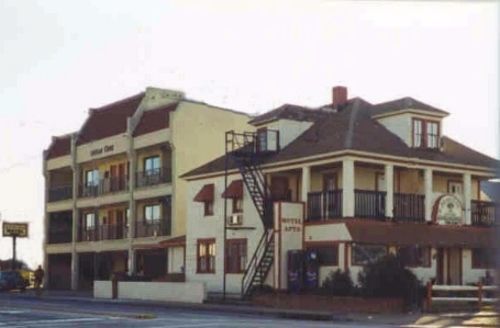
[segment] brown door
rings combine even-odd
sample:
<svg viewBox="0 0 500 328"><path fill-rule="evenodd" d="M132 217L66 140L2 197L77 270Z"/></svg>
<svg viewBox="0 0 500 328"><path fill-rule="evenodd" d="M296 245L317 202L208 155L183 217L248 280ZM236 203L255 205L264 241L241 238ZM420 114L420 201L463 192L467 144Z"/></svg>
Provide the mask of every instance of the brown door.
<svg viewBox="0 0 500 328"><path fill-rule="evenodd" d="M114 191L117 189L117 185L116 182L118 174L116 165L111 165L110 168L110 173L109 182L108 182L110 185L110 191Z"/></svg>
<svg viewBox="0 0 500 328"><path fill-rule="evenodd" d="M436 273L436 284L440 285L444 284L445 279L444 278L444 249L442 248L438 248L437 250L437 254Z"/></svg>
<svg viewBox="0 0 500 328"><path fill-rule="evenodd" d="M116 237L117 239L121 239L124 238L124 228L125 224L124 219L124 211L120 209L116 211Z"/></svg>
<svg viewBox="0 0 500 328"><path fill-rule="evenodd" d="M448 282L449 285L462 285L462 250L459 248L449 248L447 252Z"/></svg>
<svg viewBox="0 0 500 328"><path fill-rule="evenodd" d="M125 174L125 163L121 163L118 167L118 177L119 185L118 183L119 189L120 190L124 190L125 188L126 179Z"/></svg>
<svg viewBox="0 0 500 328"><path fill-rule="evenodd" d="M271 180L271 194L273 201L289 201L291 197L291 195L289 187L289 181L287 177L272 177Z"/></svg>

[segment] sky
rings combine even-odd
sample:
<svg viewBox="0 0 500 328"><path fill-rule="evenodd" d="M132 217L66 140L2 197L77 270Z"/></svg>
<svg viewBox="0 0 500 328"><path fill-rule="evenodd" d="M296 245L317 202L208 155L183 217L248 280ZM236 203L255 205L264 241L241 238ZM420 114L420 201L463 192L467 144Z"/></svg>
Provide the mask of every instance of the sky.
<svg viewBox="0 0 500 328"><path fill-rule="evenodd" d="M78 130L87 116L88 108L97 107L143 91L147 86L183 90L189 98L232 109L253 113L261 113L285 103L317 107L331 101L331 88L336 85L347 85L350 97L358 96L374 103L410 96L451 113L444 121L444 134L484 153L498 158L498 84L499 3L492 1L461 2L359 1L209 1L76 1L54 0L32 1L0 0L0 220L30 222L30 237L18 242L18 256L32 266L42 264L43 198L42 151L48 147L51 137ZM0 237L0 259L10 258L12 249L10 239Z"/></svg>

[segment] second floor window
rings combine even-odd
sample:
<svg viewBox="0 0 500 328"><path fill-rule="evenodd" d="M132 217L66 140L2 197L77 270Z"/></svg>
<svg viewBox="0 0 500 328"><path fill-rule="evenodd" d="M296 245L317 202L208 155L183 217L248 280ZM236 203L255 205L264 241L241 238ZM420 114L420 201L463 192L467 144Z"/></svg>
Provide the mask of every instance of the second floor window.
<svg viewBox="0 0 500 328"><path fill-rule="evenodd" d="M434 121L428 121L420 119L413 119L413 147L422 148L439 148L439 123Z"/></svg>
<svg viewBox="0 0 500 328"><path fill-rule="evenodd" d="M99 171L96 169L92 169L94 170L87 170L85 174L85 185L88 187L97 186L99 183Z"/></svg>
<svg viewBox="0 0 500 328"><path fill-rule="evenodd" d="M243 199L241 198L233 198L232 203L233 206L232 211L234 213L242 213L243 211Z"/></svg>
<svg viewBox="0 0 500 328"><path fill-rule="evenodd" d="M147 175L153 175L158 174L161 167L160 157L158 156L152 156L144 159L144 174Z"/></svg>
<svg viewBox="0 0 500 328"><path fill-rule="evenodd" d="M144 218L146 223L149 223L160 220L160 205L158 204L154 204L156 205L146 205L144 208Z"/></svg>

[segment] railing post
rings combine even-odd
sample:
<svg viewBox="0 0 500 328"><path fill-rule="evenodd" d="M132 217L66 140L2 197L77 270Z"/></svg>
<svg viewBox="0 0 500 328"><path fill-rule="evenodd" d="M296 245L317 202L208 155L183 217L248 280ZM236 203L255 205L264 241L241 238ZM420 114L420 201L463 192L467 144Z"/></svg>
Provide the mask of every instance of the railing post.
<svg viewBox="0 0 500 328"><path fill-rule="evenodd" d="M483 286L481 281L479 281L478 284L478 304L480 310L482 306L483 296Z"/></svg>
<svg viewBox="0 0 500 328"><path fill-rule="evenodd" d="M426 305L427 309L425 310L429 311L431 310L432 302L432 282L430 281L428 281L427 286L427 290Z"/></svg>

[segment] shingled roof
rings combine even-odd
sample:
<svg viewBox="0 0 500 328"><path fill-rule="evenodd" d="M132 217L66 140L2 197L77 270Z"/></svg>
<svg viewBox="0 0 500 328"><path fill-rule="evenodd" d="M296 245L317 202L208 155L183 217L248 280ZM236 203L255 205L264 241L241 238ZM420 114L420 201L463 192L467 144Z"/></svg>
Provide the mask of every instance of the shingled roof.
<svg viewBox="0 0 500 328"><path fill-rule="evenodd" d="M146 111L143 113L138 125L136 127L133 134L134 137L152 132L169 127L169 113L177 108L178 103L172 103L157 109Z"/></svg>
<svg viewBox="0 0 500 328"><path fill-rule="evenodd" d="M80 131L77 142L77 145L84 144L96 140L127 132L127 118L133 116L144 96L144 92L133 96L96 109L91 109L88 119Z"/></svg>
<svg viewBox="0 0 500 328"><path fill-rule="evenodd" d="M449 113L443 110L439 109L410 97L405 97L403 98L373 105L371 111L373 116L409 109L416 109L425 111L436 114L443 115L448 115Z"/></svg>
<svg viewBox="0 0 500 328"><path fill-rule="evenodd" d="M266 158L262 164L280 162L324 154L336 151L349 150L365 151L370 153L390 155L401 157L416 158L427 160L486 167L491 167L498 165L498 161L465 146L447 137L442 137L443 146L441 151L436 149L417 149L407 146L404 141L394 134L372 117L373 105L360 98L355 98L348 101L343 110L336 112L328 112L315 121L312 126L279 152ZM224 155L185 174L184 177L223 171L224 167ZM229 169L236 168L236 163L230 159L228 163Z"/></svg>
<svg viewBox="0 0 500 328"><path fill-rule="evenodd" d="M325 115L325 112L301 106L290 104L285 104L281 106L256 117L249 121L249 124L258 125L266 123L280 119L291 119L297 121L308 121L312 122Z"/></svg>
<svg viewBox="0 0 500 328"><path fill-rule="evenodd" d="M65 136L58 137L54 137L51 144L47 150L46 155L46 159L50 159L66 155L69 155L71 150L71 135L63 135Z"/></svg>

